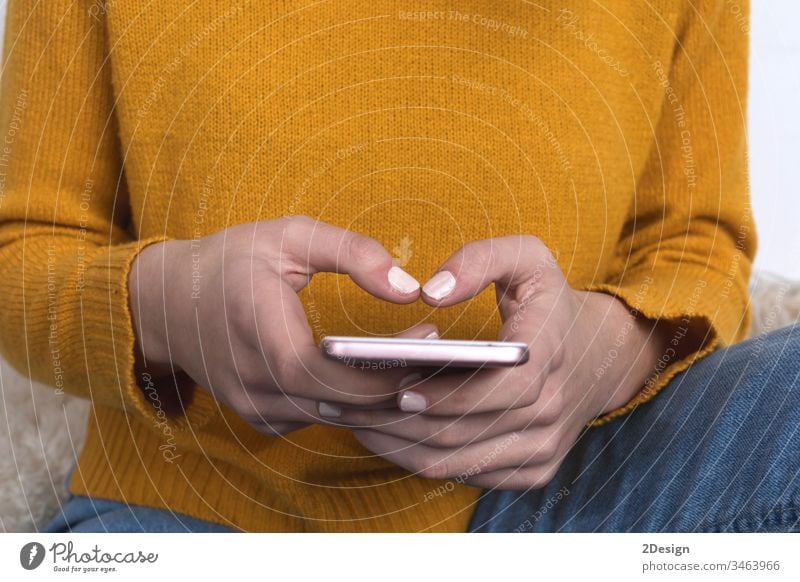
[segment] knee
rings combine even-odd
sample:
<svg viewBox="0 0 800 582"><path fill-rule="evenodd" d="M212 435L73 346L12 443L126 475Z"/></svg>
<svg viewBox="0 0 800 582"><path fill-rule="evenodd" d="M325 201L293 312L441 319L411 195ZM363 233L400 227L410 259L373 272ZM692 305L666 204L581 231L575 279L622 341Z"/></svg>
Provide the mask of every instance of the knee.
<svg viewBox="0 0 800 582"><path fill-rule="evenodd" d="M800 326L792 325L751 338L739 345L742 352L741 356L745 358L750 367L761 372L768 371L779 366L781 370L788 371L792 370L796 373L800 368Z"/></svg>
<svg viewBox="0 0 800 582"><path fill-rule="evenodd" d="M800 387L798 383L800 379L800 326L792 325L752 338L725 351L730 351L734 361L728 363L740 373L740 381L745 383L753 398L759 394L763 404L769 401L774 407L788 407L800 411Z"/></svg>

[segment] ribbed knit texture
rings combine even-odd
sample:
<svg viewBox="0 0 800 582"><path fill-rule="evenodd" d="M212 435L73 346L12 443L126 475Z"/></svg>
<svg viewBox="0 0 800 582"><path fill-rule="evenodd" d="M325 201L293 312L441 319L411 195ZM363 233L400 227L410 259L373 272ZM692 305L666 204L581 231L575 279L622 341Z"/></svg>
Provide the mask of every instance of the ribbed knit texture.
<svg viewBox="0 0 800 582"><path fill-rule="evenodd" d="M56 0L34 3L10 1L2 87L0 179L0 346L7 360L32 377L93 400L88 438L70 487L74 493L163 507L250 531L464 531L479 489L420 478L368 453L346 430L314 426L281 438L261 436L196 386L186 394L183 410L167 414L136 385L133 373L134 340L126 284L130 264L142 246L167 238L194 239L241 222L301 213L378 238L418 280L425 280L450 253L469 240L520 233L536 234L552 249L573 287L613 293L648 317L670 319L708 336L701 354L742 337L748 327L747 284L756 240L747 197L745 124L747 66L746 3L669 1L589 3L437 1L404 5L393 2L168 2ZM345 278L320 274L301 295L316 334L391 334L427 317L450 338L492 338L500 326L492 291L458 307L435 312L421 303L398 307L370 298ZM690 358L666 368L631 404L598 420L603 422L654 396Z"/></svg>

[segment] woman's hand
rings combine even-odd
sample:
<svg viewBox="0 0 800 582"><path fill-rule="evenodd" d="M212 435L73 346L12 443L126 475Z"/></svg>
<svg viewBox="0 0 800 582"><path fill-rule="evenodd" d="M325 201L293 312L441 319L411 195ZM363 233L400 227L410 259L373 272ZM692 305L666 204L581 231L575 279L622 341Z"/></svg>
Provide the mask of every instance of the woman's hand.
<svg viewBox="0 0 800 582"><path fill-rule="evenodd" d="M503 323L498 339L524 342L530 346L530 361L518 367L464 372L444 372L407 384L398 398L398 410L355 410L348 407L325 408L326 416L337 416L334 423L354 427L354 434L366 448L417 474L431 478L452 478L477 486L516 490L543 486L553 477L568 450L590 420L629 401L642 388L664 353L677 353L667 347L669 340L665 326L637 317L623 303L610 295L572 290L550 252L536 237L515 236L471 242L452 255L423 288L423 300L432 305L446 307L471 298L494 281Z"/></svg>
<svg viewBox="0 0 800 582"><path fill-rule="evenodd" d="M129 281L130 301L142 364L153 374L182 371L258 430L268 435L282 434L318 420L318 401L351 405L373 404L395 398L399 381L409 370L363 371L322 357L297 294L317 271L347 273L360 287L378 298L396 303L410 303L419 298L419 283L393 264L392 257L376 240L304 217L294 216L269 221L237 225L195 241L171 241L146 247L136 258ZM410 331L407 336L425 336L436 328L427 324Z"/></svg>

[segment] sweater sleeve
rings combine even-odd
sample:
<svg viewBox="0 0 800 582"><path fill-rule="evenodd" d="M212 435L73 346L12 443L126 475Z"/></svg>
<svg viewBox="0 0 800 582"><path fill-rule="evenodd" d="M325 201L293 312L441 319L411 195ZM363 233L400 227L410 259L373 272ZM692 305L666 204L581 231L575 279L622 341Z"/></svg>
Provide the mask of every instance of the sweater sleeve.
<svg viewBox="0 0 800 582"><path fill-rule="evenodd" d="M728 11L723 0L700 3L686 3L678 20L671 62L654 61L648 72L663 91L663 100L648 158L636 183L634 203L618 243L611 274L586 289L614 294L642 317L673 323L674 332L668 350L675 349L684 333L700 340L699 349L683 359L663 360L645 386L629 403L593 421L596 426L615 418L652 398L679 372L714 349L744 338L750 323L748 285L756 240L749 199L747 173L746 115L748 43L746 24L741 13Z"/></svg>
<svg viewBox="0 0 800 582"><path fill-rule="evenodd" d="M130 212L114 115L110 67L106 57L104 24L89 1L57 0L33 3L20 0L8 3L0 111L1 152L0 163L0 297L4 298L0 318L0 351L10 364L34 379L91 400L93 404L121 409L159 423L170 422L177 430L206 418L211 407L207 399L184 400L174 417L155 392L138 383L135 374L135 339L128 301L127 278L132 262L140 248L167 237L137 240L126 230ZM187 394L174 380L175 395Z"/></svg>

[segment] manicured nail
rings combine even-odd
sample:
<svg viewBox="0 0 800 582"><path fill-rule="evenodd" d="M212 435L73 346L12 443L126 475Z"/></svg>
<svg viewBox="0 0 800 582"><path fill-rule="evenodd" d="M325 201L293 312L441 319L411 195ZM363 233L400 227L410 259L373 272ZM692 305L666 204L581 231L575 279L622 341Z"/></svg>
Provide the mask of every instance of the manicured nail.
<svg viewBox="0 0 800 582"><path fill-rule="evenodd" d="M438 332L434 330L424 337L423 339L439 339L440 336L439 336Z"/></svg>
<svg viewBox="0 0 800 582"><path fill-rule="evenodd" d="M406 386L422 378L422 373L411 373L403 378L398 385L398 389L401 389Z"/></svg>
<svg viewBox="0 0 800 582"><path fill-rule="evenodd" d="M411 391L405 391L401 396L399 402L399 406L402 411L409 412L421 412L425 410L427 406L427 403L425 397L419 393Z"/></svg>
<svg viewBox="0 0 800 582"><path fill-rule="evenodd" d="M341 408L337 406L323 402L319 402L318 409L320 416L328 418L337 418L341 416L342 412Z"/></svg>
<svg viewBox="0 0 800 582"><path fill-rule="evenodd" d="M401 268L393 265L388 272L388 279L390 284L394 290L402 294L409 294L414 292L419 289L420 285L419 282Z"/></svg>
<svg viewBox="0 0 800 582"><path fill-rule="evenodd" d="M448 271L441 271L432 277L423 287L423 292L428 296L435 300L439 300L445 297L451 293L455 287L456 280L452 273Z"/></svg>

